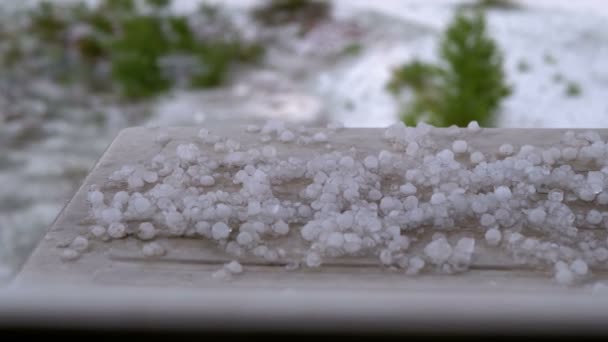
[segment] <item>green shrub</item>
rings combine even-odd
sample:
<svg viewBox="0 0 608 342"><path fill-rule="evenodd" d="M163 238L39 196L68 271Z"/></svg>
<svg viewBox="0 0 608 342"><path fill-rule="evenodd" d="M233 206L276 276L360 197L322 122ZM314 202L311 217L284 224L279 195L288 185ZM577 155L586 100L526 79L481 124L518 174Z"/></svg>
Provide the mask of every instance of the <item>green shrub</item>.
<svg viewBox="0 0 608 342"><path fill-rule="evenodd" d="M405 123L411 124L422 120L437 126L448 126L452 125L465 126L474 119L483 125L491 125L501 100L510 94L510 89L505 82L502 56L494 40L487 35L484 14L479 11L459 11L443 36L440 46L441 62L437 65L415 61L394 71L393 77L387 86L397 97L402 88L410 89L414 96L413 101L403 110L402 117Z"/></svg>
<svg viewBox="0 0 608 342"><path fill-rule="evenodd" d="M44 2L28 13L27 29L34 41L35 51L21 51L20 34L15 34L0 60L6 65L20 63L20 57L41 60L45 63L24 63L23 67L37 66L38 70L28 70L29 73L43 73L58 82L86 85L93 91L118 89L125 98L136 100L156 95L172 87L177 79L181 82L185 74L191 87L212 87L221 85L234 63L254 63L263 52L261 44L245 42L231 19L216 7L208 6L186 17L165 11L171 4L171 0L101 0L98 6L90 7L80 3L55 4L51 2ZM194 32L193 21L201 22L214 33ZM86 26L88 30L80 30L79 37L69 34L75 25ZM111 73L104 72L106 64L110 66ZM179 70L180 75L171 74L175 70ZM147 11L137 6L146 5Z"/></svg>
<svg viewBox="0 0 608 342"><path fill-rule="evenodd" d="M576 97L580 96L582 92L580 86L577 82L571 81L567 83L566 88L566 95L569 97Z"/></svg>

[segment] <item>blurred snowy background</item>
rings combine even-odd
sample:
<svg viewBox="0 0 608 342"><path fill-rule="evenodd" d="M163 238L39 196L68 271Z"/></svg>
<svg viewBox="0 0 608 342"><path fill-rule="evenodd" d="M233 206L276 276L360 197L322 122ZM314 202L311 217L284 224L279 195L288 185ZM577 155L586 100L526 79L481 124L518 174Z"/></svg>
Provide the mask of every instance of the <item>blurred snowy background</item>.
<svg viewBox="0 0 608 342"><path fill-rule="evenodd" d="M262 25L253 13L268 1L234 0L230 1L203 1L221 11L220 25L228 25L240 40L260 46L265 51L254 61L230 63L221 81L195 90L185 86L178 77L173 85L143 99L117 96L116 85L108 81L108 66L96 59L103 57L104 49L81 37L87 37L87 26L78 15L70 14L58 21L39 8L39 1L3 1L0 5L0 193L0 281L10 279L97 159L119 130L128 126L211 125L226 121L235 123L276 118L314 125L340 120L347 126L382 127L399 120L399 105L385 87L394 68L414 59L436 60L438 39L458 8L476 2L452 0L336 0L323 7L315 7L302 14L271 18L272 25ZM503 52L505 73L513 92L501 104L496 123L500 127L608 127L608 3L603 0L518 0L511 9L499 6L486 8L489 32ZM200 10L200 0L175 0L167 11L176 15L190 15ZM217 35L226 29L203 20L197 27L204 34ZM74 57L73 53L91 53L95 59L94 74L89 75L80 55ZM32 31L32 17L37 19L44 31ZM52 1L54 7L75 1ZM55 29L48 41L39 39ZM99 1L86 1L93 7Z"/></svg>

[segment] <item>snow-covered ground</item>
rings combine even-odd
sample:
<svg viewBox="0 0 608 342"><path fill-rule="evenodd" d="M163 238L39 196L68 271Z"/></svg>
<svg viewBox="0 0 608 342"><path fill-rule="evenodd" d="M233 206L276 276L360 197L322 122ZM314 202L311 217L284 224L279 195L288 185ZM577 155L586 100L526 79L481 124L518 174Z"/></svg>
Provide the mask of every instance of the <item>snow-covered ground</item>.
<svg viewBox="0 0 608 342"><path fill-rule="evenodd" d="M222 121L259 120L270 117L312 123L336 120L344 122L346 126L384 126L398 120L395 100L386 92L385 85L393 68L415 57L430 60L436 58L437 40L461 0L381 0L335 0L335 20L320 25L303 39L296 39L288 32L278 38L280 44L270 48L266 63L259 69L237 75L228 87L206 92L178 91L158 99L150 105L155 109L149 117L126 118L121 109L106 111L103 125L66 117L33 123L42 127L43 136L28 144L7 144L0 135L0 227L0 278L8 278L25 258L83 177L119 129L129 125L209 125ZM488 18L491 32L503 50L508 77L514 92L503 104L498 123L501 127L608 127L608 29L608 3L603 0L525 0L517 10L490 10ZM211 1L243 10L260 2L253 0ZM0 122L0 132L4 135L19 130L29 132L29 125ZM199 1L176 0L176 10L186 12L196 7ZM579 97L566 96L567 82L576 82L582 89ZM359 53L340 56L340 51L354 42L363 46ZM518 66L523 62L529 66L529 71L521 72Z"/></svg>

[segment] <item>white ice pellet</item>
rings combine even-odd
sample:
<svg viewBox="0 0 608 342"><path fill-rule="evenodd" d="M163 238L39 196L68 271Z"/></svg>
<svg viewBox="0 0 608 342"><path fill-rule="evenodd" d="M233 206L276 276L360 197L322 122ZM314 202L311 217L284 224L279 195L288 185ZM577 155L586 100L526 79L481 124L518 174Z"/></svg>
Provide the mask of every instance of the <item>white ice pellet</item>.
<svg viewBox="0 0 608 342"><path fill-rule="evenodd" d="M245 231L241 231L237 236L237 243L241 245L248 245L252 243L253 241L253 237L250 232Z"/></svg>
<svg viewBox="0 0 608 342"><path fill-rule="evenodd" d="M485 227L493 226L496 221L494 216L490 214L485 213L481 216L480 220L480 224Z"/></svg>
<svg viewBox="0 0 608 342"><path fill-rule="evenodd" d="M370 156L365 157L364 162L365 167L368 169L369 169L373 170L378 168L378 161L377 157L373 156L370 155Z"/></svg>
<svg viewBox="0 0 608 342"><path fill-rule="evenodd" d="M544 209L540 207L536 208L528 211L528 219L531 223L536 224L540 224L544 222L546 217L546 213Z"/></svg>
<svg viewBox="0 0 608 342"><path fill-rule="evenodd" d="M478 164L484 161L485 159L485 158L484 154L478 151L474 151L470 156L470 159L471 163L476 164Z"/></svg>
<svg viewBox="0 0 608 342"><path fill-rule="evenodd" d="M238 261L234 260L224 265L224 268L229 272L232 274L239 274L243 272L243 268L241 264Z"/></svg>
<svg viewBox="0 0 608 342"><path fill-rule="evenodd" d="M98 225L94 225L89 228L89 231L93 237L100 239L102 239L106 234L106 229L102 226Z"/></svg>
<svg viewBox="0 0 608 342"><path fill-rule="evenodd" d="M155 242L150 242L145 244L144 244L142 248L142 252L145 257L156 257L164 255L166 252L165 250L159 243Z"/></svg>
<svg viewBox="0 0 608 342"><path fill-rule="evenodd" d="M375 189L371 189L368 194L368 198L373 201L377 201L381 199L382 198L382 194L379 190Z"/></svg>
<svg viewBox="0 0 608 342"><path fill-rule="evenodd" d="M574 280L574 276L572 271L566 268L560 268L556 270L556 272L554 278L557 283L561 285L570 285L572 284Z"/></svg>
<svg viewBox="0 0 608 342"><path fill-rule="evenodd" d="M465 153L467 151L468 145L466 141L462 140L457 140L453 142L452 147L453 152L459 154Z"/></svg>
<svg viewBox="0 0 608 342"><path fill-rule="evenodd" d="M512 193L509 187L503 186L498 186L494 191L494 193L497 199L502 202L509 200L512 196Z"/></svg>
<svg viewBox="0 0 608 342"><path fill-rule="evenodd" d="M485 239L489 246L497 246L500 242L502 238L502 234L499 229L495 228L490 228L492 229L487 230L485 234Z"/></svg>
<svg viewBox="0 0 608 342"><path fill-rule="evenodd" d="M399 187L400 192L406 195L412 195L416 193L417 192L417 188L411 183L407 183Z"/></svg>
<svg viewBox="0 0 608 342"><path fill-rule="evenodd" d="M435 240L434 240L425 246L424 251L425 255L429 258L432 263L437 265L441 264L445 262L449 259L452 254L453 249L449 243L445 238L440 238Z"/></svg>
<svg viewBox="0 0 608 342"><path fill-rule="evenodd" d="M64 261L73 261L79 258L80 257L80 253L77 251L73 249L65 249L62 251L61 258Z"/></svg>
<svg viewBox="0 0 608 342"><path fill-rule="evenodd" d="M166 132L159 132L154 140L158 143L162 145L163 145L170 141L171 140L170 135Z"/></svg>
<svg viewBox="0 0 608 342"><path fill-rule="evenodd" d="M204 186L213 186L215 183L215 179L211 176L207 175L200 177L200 184Z"/></svg>
<svg viewBox="0 0 608 342"><path fill-rule="evenodd" d="M216 222L212 227L212 235L213 239L217 240L226 239L229 235L231 230L230 229L224 222Z"/></svg>
<svg viewBox="0 0 608 342"><path fill-rule="evenodd" d="M472 121L467 125L467 129L471 132L478 132L480 129L480 127L477 121Z"/></svg>
<svg viewBox="0 0 608 342"><path fill-rule="evenodd" d="M306 265L311 268L315 268L320 266L322 262L321 256L318 253L314 252L309 252L306 257Z"/></svg>
<svg viewBox="0 0 608 342"><path fill-rule="evenodd" d="M602 213L594 209L593 209L589 211L586 216L586 220L589 224L596 225L602 222L603 218Z"/></svg>
<svg viewBox="0 0 608 342"><path fill-rule="evenodd" d="M107 230L108 236L114 239L118 239L122 238L126 236L126 227L125 225L121 223L116 222L111 224L110 224Z"/></svg>
<svg viewBox="0 0 608 342"><path fill-rule="evenodd" d="M513 145L509 144L502 144L499 148L499 153L504 156L509 156L513 154L514 150L514 149Z"/></svg>
<svg viewBox="0 0 608 342"><path fill-rule="evenodd" d="M444 203L446 200L446 198L445 194L441 193L435 193L431 196L430 203L434 205L438 205Z"/></svg>
<svg viewBox="0 0 608 342"><path fill-rule="evenodd" d="M153 224L149 222L144 222L139 225L137 233L138 238L142 240L150 240L156 237L156 230Z"/></svg>
<svg viewBox="0 0 608 342"><path fill-rule="evenodd" d="M577 275L582 276L587 274L588 270L588 266L586 262L580 259L575 259L570 265L570 270L576 274Z"/></svg>
<svg viewBox="0 0 608 342"><path fill-rule="evenodd" d="M283 221L282 220L278 220L272 227L272 229L276 234L281 235L285 235L289 233L289 225Z"/></svg>
<svg viewBox="0 0 608 342"><path fill-rule="evenodd" d="M382 264L387 265L388 265L392 264L393 260L391 251L387 249L382 249L384 250L381 250L379 257Z"/></svg>
<svg viewBox="0 0 608 342"><path fill-rule="evenodd" d="M102 221L108 224L119 222L122 218L122 214L120 210L116 208L107 208L102 211L101 216Z"/></svg>
<svg viewBox="0 0 608 342"><path fill-rule="evenodd" d="M408 275L413 275L417 274L423 269L425 265L425 261L421 258L416 256L409 259L408 262L406 273Z"/></svg>
<svg viewBox="0 0 608 342"><path fill-rule="evenodd" d="M104 194L101 192L96 190L88 193L88 200L91 204L94 207L98 207L104 204Z"/></svg>
<svg viewBox="0 0 608 342"><path fill-rule="evenodd" d="M143 180L147 183L156 183L158 180L158 175L156 172L152 171L145 171L142 176Z"/></svg>
<svg viewBox="0 0 608 342"><path fill-rule="evenodd" d="M78 252L82 252L86 250L88 248L89 244L89 243L88 239L82 236L78 236L71 242L70 247L71 248Z"/></svg>
<svg viewBox="0 0 608 342"><path fill-rule="evenodd" d="M558 190L551 190L548 195L548 199L551 201L556 202L562 202L564 198L564 194L562 191Z"/></svg>

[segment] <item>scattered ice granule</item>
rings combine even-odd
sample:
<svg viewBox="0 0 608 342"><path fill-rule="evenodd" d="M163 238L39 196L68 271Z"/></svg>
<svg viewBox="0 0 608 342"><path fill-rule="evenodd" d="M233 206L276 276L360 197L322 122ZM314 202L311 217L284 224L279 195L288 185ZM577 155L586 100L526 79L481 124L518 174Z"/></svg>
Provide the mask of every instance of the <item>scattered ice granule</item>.
<svg viewBox="0 0 608 342"><path fill-rule="evenodd" d="M495 187L494 193L497 199L502 202L507 201L512 198L512 193L509 187L505 186L500 186L496 188Z"/></svg>
<svg viewBox="0 0 608 342"><path fill-rule="evenodd" d="M459 239L454 248L451 256L450 257L450 261L458 266L469 265L472 259L475 247L475 239L471 238L466 237Z"/></svg>
<svg viewBox="0 0 608 342"><path fill-rule="evenodd" d="M432 263L438 265L442 264L448 260L452 254L453 249L449 243L446 239L442 237L434 240L425 246L424 251L425 255L429 258Z"/></svg>
<svg viewBox="0 0 608 342"><path fill-rule="evenodd" d="M260 131L261 129L261 127L257 125L253 124L249 124L251 125L247 125L246 130L246 132L252 133L256 133Z"/></svg>
<svg viewBox="0 0 608 342"><path fill-rule="evenodd" d="M556 202L562 202L564 198L564 193L560 190L551 190L548 195L548 199L551 201Z"/></svg>
<svg viewBox="0 0 608 342"><path fill-rule="evenodd" d="M417 192L417 188L413 184L408 182L409 183L407 183L399 187L400 192L406 195L412 195L416 193Z"/></svg>
<svg viewBox="0 0 608 342"><path fill-rule="evenodd" d="M168 133L166 132L159 132L156 137L155 140L156 143L163 145L169 142L171 139Z"/></svg>
<svg viewBox="0 0 608 342"><path fill-rule="evenodd" d="M114 239L120 239L125 237L126 235L126 227L123 223L115 222L110 224L107 230L108 236Z"/></svg>
<svg viewBox="0 0 608 342"><path fill-rule="evenodd" d="M407 276L408 275L413 275L417 274L423 269L425 265L425 261L421 258L416 256L411 258L410 258L408 262L408 267L406 271Z"/></svg>
<svg viewBox="0 0 608 342"><path fill-rule="evenodd" d="M104 205L104 194L101 192L97 190L93 191L92 191L87 194L87 198L90 204L95 208L95 207L99 207Z"/></svg>
<svg viewBox="0 0 608 342"><path fill-rule="evenodd" d="M307 253L306 260L306 265L311 268L316 268L320 266L322 262L321 256L316 252L311 252Z"/></svg>
<svg viewBox="0 0 608 342"><path fill-rule="evenodd" d="M192 143L188 144L181 144L177 146L176 151L177 155L182 161L187 162L192 162L196 160L196 158L200 155L200 151L198 147L195 144Z"/></svg>
<svg viewBox="0 0 608 342"><path fill-rule="evenodd" d="M534 224L540 224L544 222L546 218L546 213L544 209L540 207L533 209L528 211L527 217L528 216L529 221Z"/></svg>
<svg viewBox="0 0 608 342"><path fill-rule="evenodd" d="M243 268L241 264L238 261L234 260L224 265L224 268L229 272L232 274L239 274L243 272Z"/></svg>
<svg viewBox="0 0 608 342"><path fill-rule="evenodd" d="M509 144L502 144L499 148L499 153L504 156L509 156L513 154L514 150L514 149L513 145Z"/></svg>
<svg viewBox="0 0 608 342"><path fill-rule="evenodd" d="M144 244L142 248L142 252L145 257L156 257L164 255L166 252L165 250L159 243L155 242L150 242L145 244Z"/></svg>
<svg viewBox="0 0 608 342"><path fill-rule="evenodd" d="M296 137L293 132L292 132L289 130L285 130L283 131L282 131L279 137L279 140L283 142L289 142L293 141Z"/></svg>
<svg viewBox="0 0 608 342"><path fill-rule="evenodd" d="M479 151L474 151L470 156L470 162L474 164L478 164L484 161L485 159L485 157L483 153Z"/></svg>
<svg viewBox="0 0 608 342"><path fill-rule="evenodd" d="M277 151L275 147L271 146L264 146L262 149L262 155L266 158L273 158L277 156Z"/></svg>
<svg viewBox="0 0 608 342"><path fill-rule="evenodd" d="M224 239L228 237L230 233L231 229L225 223L220 221L221 222L216 222L212 227L212 235L213 239L218 240Z"/></svg>
<svg viewBox="0 0 608 342"><path fill-rule="evenodd" d="M102 211L101 216L102 221L109 224L121 221L122 217L122 214L120 210L116 208L107 208Z"/></svg>
<svg viewBox="0 0 608 342"><path fill-rule="evenodd" d="M143 180L147 183L156 183L158 180L158 176L157 172L151 171L145 171L142 176Z"/></svg>
<svg viewBox="0 0 608 342"><path fill-rule="evenodd" d="M328 139L325 133L321 132L319 132L313 135L313 140L316 142L323 143L328 141Z"/></svg>
<svg viewBox="0 0 608 342"><path fill-rule="evenodd" d="M392 264L393 260L392 253L391 251L387 249L383 249L382 251L381 249L379 256L381 263L385 265L389 265Z"/></svg>
<svg viewBox="0 0 608 342"><path fill-rule="evenodd" d="M364 162L365 167L368 169L369 169L373 170L378 168L378 162L379 164L377 157L376 157L372 155L368 155L370 156L365 157Z"/></svg>
<svg viewBox="0 0 608 342"><path fill-rule="evenodd" d="M466 141L464 140L455 140L452 145L452 149L454 153L461 154L466 152L468 148L468 145Z"/></svg>
<svg viewBox="0 0 608 342"><path fill-rule="evenodd" d="M582 276L586 275L588 271L588 266L586 262L581 259L576 259L571 263L569 267L572 272L577 275Z"/></svg>
<svg viewBox="0 0 608 342"><path fill-rule="evenodd" d="M608 294L608 285L605 284L601 282L596 282L592 287L591 292L592 290L592 294Z"/></svg>
<svg viewBox="0 0 608 342"><path fill-rule="evenodd" d="M121 207L125 205L129 201L130 197L128 192L124 191L118 191L120 192L116 192L114 196L113 195L112 205Z"/></svg>
<svg viewBox="0 0 608 342"><path fill-rule="evenodd" d="M199 181L202 186L212 186L215 184L215 180L212 176L206 175L204 176L202 176Z"/></svg>
<svg viewBox="0 0 608 342"><path fill-rule="evenodd" d="M289 225L282 220L278 220L272 227L272 230L277 234L281 235L285 235L289 233Z"/></svg>
<svg viewBox="0 0 608 342"><path fill-rule="evenodd" d="M227 281L231 279L232 278L232 274L225 268L227 267L222 267L222 268L212 273L211 278L212 276L212 279L220 281Z"/></svg>
<svg viewBox="0 0 608 342"><path fill-rule="evenodd" d="M106 229L102 226L98 225L94 225L89 228L89 231L93 237L100 239L106 236Z"/></svg>
<svg viewBox="0 0 608 342"><path fill-rule="evenodd" d="M61 256L61 260L66 261L73 261L79 258L80 257L80 253L77 251L73 249L68 248L63 250Z"/></svg>
<svg viewBox="0 0 608 342"><path fill-rule="evenodd" d="M144 222L139 225L137 233L137 237L142 240L150 240L156 237L156 230L153 224L149 222Z"/></svg>
<svg viewBox="0 0 608 342"><path fill-rule="evenodd" d="M87 238L82 236L78 236L70 243L70 248L78 252L82 252L86 250L89 246L89 242Z"/></svg>
<svg viewBox="0 0 608 342"><path fill-rule="evenodd" d="M478 132L481 128L478 123L477 121L472 121L467 125L467 129L471 132Z"/></svg>
<svg viewBox="0 0 608 342"><path fill-rule="evenodd" d="M495 228L490 228L492 229L487 230L485 234L485 239L489 246L497 246L500 242L502 238L502 234L499 229Z"/></svg>
<svg viewBox="0 0 608 342"><path fill-rule="evenodd" d="M593 209L589 211L586 216L586 220L589 224L596 225L602 222L603 217L601 213L598 211L594 209Z"/></svg>

